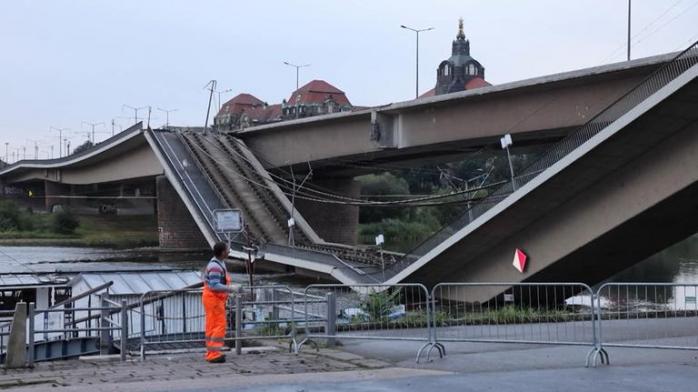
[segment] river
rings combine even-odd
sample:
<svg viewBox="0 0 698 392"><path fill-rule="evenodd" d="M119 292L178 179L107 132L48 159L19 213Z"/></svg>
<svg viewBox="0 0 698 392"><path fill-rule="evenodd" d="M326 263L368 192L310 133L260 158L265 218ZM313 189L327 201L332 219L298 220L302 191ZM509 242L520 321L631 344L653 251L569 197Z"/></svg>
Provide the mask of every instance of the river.
<svg viewBox="0 0 698 392"><path fill-rule="evenodd" d="M184 270L199 270L208 257L204 254L178 253L161 253L154 250L143 249L137 250L120 250L89 248L60 247L0 246L0 274L55 273L103 272L175 269ZM607 282L649 282L698 283L698 235L695 235L654 255L626 270L608 279ZM297 286L307 283L307 281L276 274L272 275L258 274L258 284L281 283ZM247 280L244 271L232 270L233 280L241 283Z"/></svg>

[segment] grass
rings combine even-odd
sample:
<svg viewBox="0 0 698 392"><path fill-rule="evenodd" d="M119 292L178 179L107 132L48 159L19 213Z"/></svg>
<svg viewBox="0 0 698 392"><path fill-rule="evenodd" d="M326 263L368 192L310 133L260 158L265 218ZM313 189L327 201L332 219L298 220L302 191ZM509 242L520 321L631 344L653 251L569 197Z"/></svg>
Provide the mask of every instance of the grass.
<svg viewBox="0 0 698 392"><path fill-rule="evenodd" d="M50 230L51 214L31 214L30 217L33 229L22 231L13 230L0 232L0 244L9 245L45 245L126 248L153 246L158 246L158 235L156 219L154 216L127 216L105 215L82 215L78 216L80 224L73 234L57 234Z"/></svg>

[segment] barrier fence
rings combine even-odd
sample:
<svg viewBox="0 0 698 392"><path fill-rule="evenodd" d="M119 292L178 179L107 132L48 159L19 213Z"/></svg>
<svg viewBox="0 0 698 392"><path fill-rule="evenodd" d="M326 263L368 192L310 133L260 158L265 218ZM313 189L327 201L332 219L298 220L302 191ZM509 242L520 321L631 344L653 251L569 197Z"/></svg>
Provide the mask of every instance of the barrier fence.
<svg viewBox="0 0 698 392"><path fill-rule="evenodd" d="M417 354L417 362L425 348L434 345L432 330L429 293L426 287L420 284L398 284L392 285L370 284L351 285L333 284L309 285L304 291L304 324L305 338L299 343L298 350L307 342L318 348L316 340L322 339L332 346L337 339L398 340L424 342Z"/></svg>
<svg viewBox="0 0 698 392"><path fill-rule="evenodd" d="M698 284L650 283L609 283L601 285L596 291L582 283L439 283L429 291L422 284L363 284L359 285L325 284L308 285L302 292L280 285L245 288L229 298L227 342L240 354L243 341L287 340L290 351L297 353L307 344L319 349L319 343L335 344L339 340L364 340L409 341L421 344L416 353L417 363L425 353L428 360L435 349L442 358L446 354L445 345L456 342L506 344L560 345L588 347L586 366L610 363L606 348L612 347L658 349L698 350ZM50 343L97 337L100 352L107 353L115 344L125 361L130 345L139 347L142 359L148 350L204 347L205 319L201 289L150 291L134 301L112 301L104 294L98 307L81 307L36 309L31 302L27 308L28 362L51 359L34 357L39 345L51 351ZM77 318L80 312L94 316ZM11 333L2 330L3 341Z"/></svg>
<svg viewBox="0 0 698 392"><path fill-rule="evenodd" d="M615 347L669 349L698 350L698 284L650 283L608 283L599 287L596 295L600 340L602 347Z"/></svg>
<svg viewBox="0 0 698 392"><path fill-rule="evenodd" d="M205 313L202 301L202 289L188 289L186 290L151 291L141 295L139 306L140 327L133 333L140 337L140 358L144 359L149 348L157 350L165 350L173 348L203 347L205 340ZM297 302L295 298L298 294L285 286L257 286L252 289L244 287L239 293L229 296L227 310L228 327L225 339L227 343L235 346L236 352L240 353L243 340L288 339L290 350L296 351L295 327L297 311L295 307Z"/></svg>
<svg viewBox="0 0 698 392"><path fill-rule="evenodd" d="M593 292L589 286L581 283L438 283L431 291L434 332L434 341L440 343L455 342L506 343L589 346L590 350L587 356L587 366L593 354L599 350L599 345L595 320Z"/></svg>

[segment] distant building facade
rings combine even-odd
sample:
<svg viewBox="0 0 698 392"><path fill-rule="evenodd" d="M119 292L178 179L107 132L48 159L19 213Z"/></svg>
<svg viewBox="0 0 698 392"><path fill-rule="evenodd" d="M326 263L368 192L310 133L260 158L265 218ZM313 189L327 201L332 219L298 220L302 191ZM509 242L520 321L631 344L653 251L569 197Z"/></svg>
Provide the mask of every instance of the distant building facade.
<svg viewBox="0 0 698 392"><path fill-rule="evenodd" d="M247 93L240 94L225 103L214 118L214 126L220 130L232 130L293 119L346 111L350 111L354 109L344 92L324 80L313 80L292 93L289 99L279 104L270 105L254 96Z"/></svg>
<svg viewBox="0 0 698 392"><path fill-rule="evenodd" d="M491 85L485 79L485 68L475 59L470 54L470 42L465 36L463 28L463 19L459 19L459 29L456 38L452 43L452 53L450 57L440 63L437 69L437 80L435 88L422 95L422 97L451 93L483 87Z"/></svg>

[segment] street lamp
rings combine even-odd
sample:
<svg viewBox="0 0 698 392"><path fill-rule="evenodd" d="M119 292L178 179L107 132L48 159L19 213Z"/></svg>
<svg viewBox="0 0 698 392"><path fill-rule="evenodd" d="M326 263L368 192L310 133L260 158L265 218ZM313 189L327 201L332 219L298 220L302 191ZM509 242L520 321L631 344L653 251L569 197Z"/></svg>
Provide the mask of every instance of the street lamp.
<svg viewBox="0 0 698 392"><path fill-rule="evenodd" d="M165 127L168 128L169 128L169 113L172 112L178 111L178 109L165 109L157 107L157 110L159 110L166 113L166 123Z"/></svg>
<svg viewBox="0 0 698 392"><path fill-rule="evenodd" d="M134 107L129 105L123 104L122 107L122 112L124 108L130 109L134 111L134 126L138 121L138 111L150 108L148 106L138 107Z"/></svg>
<svg viewBox="0 0 698 392"><path fill-rule="evenodd" d="M298 90L299 86L299 69L301 68L308 67L311 65L309 64L298 65L285 61L283 63L288 66L294 67L296 70L296 91Z"/></svg>
<svg viewBox="0 0 698 392"><path fill-rule="evenodd" d="M231 87L230 89L222 90L218 90L214 91L218 94L218 111L220 112L222 106L221 101L221 94L229 93L230 92L234 90Z"/></svg>
<svg viewBox="0 0 698 392"><path fill-rule="evenodd" d="M94 146L96 144L95 137L95 127L98 125L104 125L104 122L93 123L85 121L82 121L82 125L90 125L91 127L91 141ZM89 141L89 136L88 139Z"/></svg>
<svg viewBox="0 0 698 392"><path fill-rule="evenodd" d="M427 31L434 30L434 28L430 27L423 29L418 29L410 27L403 25L399 27L415 32L416 34L416 83L415 98L418 98L419 94L419 33Z"/></svg>
<svg viewBox="0 0 698 392"><path fill-rule="evenodd" d="M66 131L70 129L68 128L59 128L51 126L49 128L50 132L51 130L58 131L59 133L59 158L61 158L63 156L62 151L63 153L62 145L62 141L63 139L62 134L63 136L63 131Z"/></svg>
<svg viewBox="0 0 698 392"><path fill-rule="evenodd" d="M501 147L506 150L507 154L510 171L511 178L513 190L514 192L517 189L515 179L512 161L509 148L513 143L511 136L511 134L506 134L500 139Z"/></svg>

